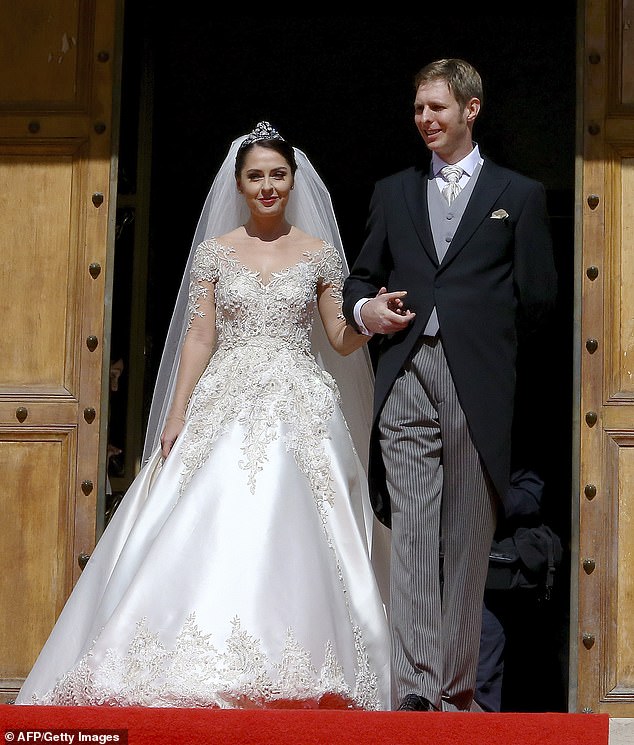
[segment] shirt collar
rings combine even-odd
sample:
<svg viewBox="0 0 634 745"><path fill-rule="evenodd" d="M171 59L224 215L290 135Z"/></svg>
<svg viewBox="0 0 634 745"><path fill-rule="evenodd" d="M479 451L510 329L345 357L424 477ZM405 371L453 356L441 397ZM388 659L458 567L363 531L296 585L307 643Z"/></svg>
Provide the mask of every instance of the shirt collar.
<svg viewBox="0 0 634 745"><path fill-rule="evenodd" d="M479 149L478 144L474 142L474 146L471 152L461 160L454 165L458 166L470 177L477 166L482 160ZM439 174L441 169L448 164L444 161L434 152L432 152L432 162L431 160L432 172L436 178Z"/></svg>

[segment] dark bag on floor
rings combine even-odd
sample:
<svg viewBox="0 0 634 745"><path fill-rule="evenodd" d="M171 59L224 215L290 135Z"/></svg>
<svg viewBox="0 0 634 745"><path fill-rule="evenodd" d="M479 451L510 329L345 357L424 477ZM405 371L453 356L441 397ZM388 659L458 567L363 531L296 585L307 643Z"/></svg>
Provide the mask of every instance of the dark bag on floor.
<svg viewBox="0 0 634 745"><path fill-rule="evenodd" d="M562 546L559 537L545 524L535 527L519 527L512 536L493 542L490 554L489 567L486 586L486 590L503 590L522 589L537 590L541 598L548 598L554 583L555 573L561 562L562 554Z"/></svg>

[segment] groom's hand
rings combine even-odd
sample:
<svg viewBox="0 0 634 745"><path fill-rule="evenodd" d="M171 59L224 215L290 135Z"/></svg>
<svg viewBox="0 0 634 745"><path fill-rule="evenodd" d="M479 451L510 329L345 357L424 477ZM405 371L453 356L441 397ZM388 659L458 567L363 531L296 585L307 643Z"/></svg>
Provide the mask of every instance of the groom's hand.
<svg viewBox="0 0 634 745"><path fill-rule="evenodd" d="M387 292L386 287L381 287L376 296L363 304L360 313L363 323L368 330L373 333L390 334L401 330L407 327L415 317L415 313L405 308L402 299L407 295L406 291Z"/></svg>

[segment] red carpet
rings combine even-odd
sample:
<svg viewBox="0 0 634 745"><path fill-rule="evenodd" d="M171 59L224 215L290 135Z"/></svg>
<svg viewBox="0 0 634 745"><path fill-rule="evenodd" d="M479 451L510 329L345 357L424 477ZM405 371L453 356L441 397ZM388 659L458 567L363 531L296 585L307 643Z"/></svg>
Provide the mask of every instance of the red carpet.
<svg viewBox="0 0 634 745"><path fill-rule="evenodd" d="M523 714L314 711L270 711L80 707L43 707L0 705L0 743L65 743L72 745L83 742L177 745L410 745L421 743L432 745L608 745L608 715L580 714Z"/></svg>

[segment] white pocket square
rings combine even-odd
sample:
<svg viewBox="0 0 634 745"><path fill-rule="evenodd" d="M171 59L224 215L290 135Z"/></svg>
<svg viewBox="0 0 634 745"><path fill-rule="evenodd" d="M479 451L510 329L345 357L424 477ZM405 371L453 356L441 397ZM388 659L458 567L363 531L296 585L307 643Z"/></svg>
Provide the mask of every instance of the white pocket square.
<svg viewBox="0 0 634 745"><path fill-rule="evenodd" d="M498 209L494 211L493 211L490 217L493 219L505 219L509 217L509 214L503 209Z"/></svg>

